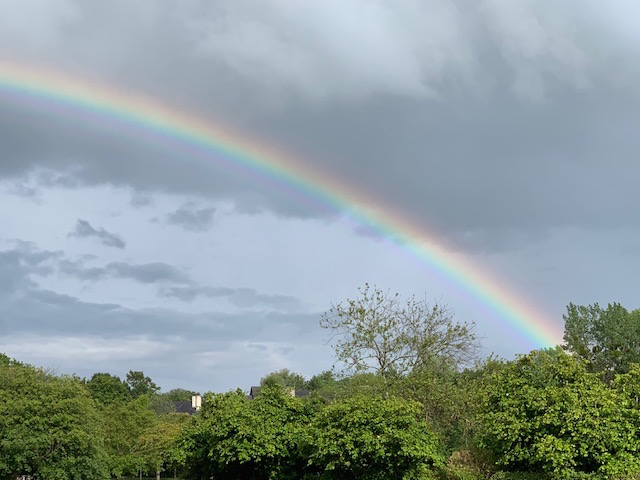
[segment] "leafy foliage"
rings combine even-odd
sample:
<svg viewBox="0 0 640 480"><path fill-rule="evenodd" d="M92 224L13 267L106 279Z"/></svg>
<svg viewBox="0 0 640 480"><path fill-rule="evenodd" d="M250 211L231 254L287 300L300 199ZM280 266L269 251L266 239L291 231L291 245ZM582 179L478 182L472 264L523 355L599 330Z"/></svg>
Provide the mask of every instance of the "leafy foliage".
<svg viewBox="0 0 640 480"><path fill-rule="evenodd" d="M597 375L587 372L585 362L556 349L548 351L539 351L523 356L496 374L487 393L483 418L485 431L483 443L495 454L498 464L508 470L550 473L558 477L567 476L575 472L615 474L624 474L640 471L640 463L635 459L640 445L637 438L639 423L629 404L613 389L601 382Z"/></svg>
<svg viewBox="0 0 640 480"><path fill-rule="evenodd" d="M286 368L269 374L262 378L260 382L261 386L279 386L288 388L292 388L296 390L301 390L305 388L306 382L305 378L300 374L293 372Z"/></svg>
<svg viewBox="0 0 640 480"><path fill-rule="evenodd" d="M359 290L360 296L335 305L321 318L321 326L331 331L337 358L348 370L357 372L372 371L384 377L396 374L404 374L422 365L434 356L449 358L456 364L467 361L473 357L478 347L473 324L454 322L451 312L447 308L437 304L431 305L412 297L403 302L399 294L393 294L367 284Z"/></svg>
<svg viewBox="0 0 640 480"><path fill-rule="evenodd" d="M133 398L137 398L143 395L148 395L153 394L159 391L159 387L152 381L150 377L145 376L142 371L129 371L126 375L126 382Z"/></svg>
<svg viewBox="0 0 640 480"><path fill-rule="evenodd" d="M35 368L13 362L1 362L0 370L0 477L12 479L22 475L28 475L35 479L65 480L81 478L90 480L108 478L107 462L103 442L104 435L99 414L88 391L79 379L72 377L57 377Z"/></svg>
<svg viewBox="0 0 640 480"><path fill-rule="evenodd" d="M137 446L142 436L147 429L155 424L155 415L149 408L148 398L143 396L126 403L114 403L104 407L104 416L106 435L106 447L109 458L109 468L111 473L116 476L135 474L146 465L146 461L138 451Z"/></svg>
<svg viewBox="0 0 640 480"><path fill-rule="evenodd" d="M444 460L436 438L422 417L420 405L415 402L407 401L396 397L384 398L377 396L357 396L342 400L328 406L315 417L306 433L304 450L311 466L325 478L332 479L356 478L363 479L398 479L421 478L437 467L443 466Z"/></svg>
<svg viewBox="0 0 640 480"><path fill-rule="evenodd" d="M627 372L631 363L640 363L640 310L629 311L617 303L609 304L605 310L597 304L586 306L577 306L573 304L568 305L565 317L564 349L588 361L590 371L603 374L604 378L608 381L612 380L615 374Z"/></svg>
<svg viewBox="0 0 640 480"><path fill-rule="evenodd" d="M281 388L266 386L257 400L248 400L241 391L215 395L208 395L202 409L182 441L182 447L188 472L195 478L239 478L252 479L289 478L293 472L298 473L296 467L297 461L296 446L299 430L307 423L304 409L300 401Z"/></svg>
<svg viewBox="0 0 640 480"><path fill-rule="evenodd" d="M159 394L164 400L172 402L185 401L191 401L192 396L197 395L197 392L180 388L175 388L165 393Z"/></svg>
<svg viewBox="0 0 640 480"><path fill-rule="evenodd" d="M86 384L93 398L98 402L102 404L108 404L116 402L123 402L127 401L131 398L128 386L117 376L106 373L95 373Z"/></svg>

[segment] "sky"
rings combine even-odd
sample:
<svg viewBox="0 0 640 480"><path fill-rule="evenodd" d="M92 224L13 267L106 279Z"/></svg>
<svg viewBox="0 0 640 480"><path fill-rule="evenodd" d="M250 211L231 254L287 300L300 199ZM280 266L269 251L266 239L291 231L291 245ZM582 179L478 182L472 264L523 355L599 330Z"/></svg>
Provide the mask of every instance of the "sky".
<svg viewBox="0 0 640 480"><path fill-rule="evenodd" d="M104 371L123 377L128 370L144 370L164 391L177 387L218 392L238 387L246 390L271 371L287 368L309 377L335 365L328 333L318 326L321 315L337 303L356 296L364 283L449 306L459 322L474 322L485 352L509 358L541 346L493 303L474 296L459 276L445 274L389 232L358 222L358 212L371 206L357 203L366 197L426 235L435 248L484 274L490 283L507 289L520 311L526 309L561 333L566 305L617 302L636 309L640 247L640 134L640 33L640 8L631 0L542 2L533 0L433 0L328 0L316 3L285 0L172 0L168 1L8 0L0 3L0 61L38 70L45 86L48 72L144 97L201 121L230 128L249 143L277 148L302 167L314 169L362 194L339 208L255 173L247 174L215 158L193 158L188 149L172 148L101 122L53 111L37 101L19 103L0 85L0 351L26 362L85 377Z"/></svg>

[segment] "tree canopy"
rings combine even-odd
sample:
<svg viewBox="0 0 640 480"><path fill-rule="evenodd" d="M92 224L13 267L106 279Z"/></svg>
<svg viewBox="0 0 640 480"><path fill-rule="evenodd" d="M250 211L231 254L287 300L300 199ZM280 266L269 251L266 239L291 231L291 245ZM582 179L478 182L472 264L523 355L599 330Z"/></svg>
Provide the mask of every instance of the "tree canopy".
<svg viewBox="0 0 640 480"><path fill-rule="evenodd" d="M494 453L498 464L511 470L552 474L557 477L568 476L571 472L598 473L606 475L640 473L640 464L636 459L640 446L638 439L638 416L623 398L601 381L597 375L588 372L584 360L564 354L559 348L547 351L536 351L521 357L498 372L486 391L483 444Z"/></svg>
<svg viewBox="0 0 640 480"><path fill-rule="evenodd" d="M640 362L640 309L629 311L618 303L609 304L605 309L596 304L586 306L568 305L567 312L563 317L565 321L564 348L573 354L586 360L590 371L602 374L606 380L611 380L616 373L624 373L628 371L631 364Z"/></svg>
<svg viewBox="0 0 640 480"><path fill-rule="evenodd" d="M124 402L130 399L131 397L129 389L126 383L116 376L108 373L95 373L87 383L87 386L93 398L102 404L108 404L116 402Z"/></svg>
<svg viewBox="0 0 640 480"><path fill-rule="evenodd" d="M271 373L262 378L260 382L261 386L271 386L278 385L282 387L291 388L298 390L304 389L306 385L306 379L300 374L293 372L286 368L280 370Z"/></svg>
<svg viewBox="0 0 640 480"><path fill-rule="evenodd" d="M143 395L153 394L159 391L159 387L147 376L141 371L129 371L126 375L126 382L133 398L136 398Z"/></svg>
<svg viewBox="0 0 640 480"><path fill-rule="evenodd" d="M434 356L447 358L456 364L462 364L474 358L479 346L473 323L456 323L448 307L437 304L432 305L413 296L403 301L398 293L393 294L367 284L359 290L360 296L333 305L322 317L320 325L331 332L331 339L338 360L343 363L348 371L372 371L384 377L395 374L405 374L426 363Z"/></svg>
<svg viewBox="0 0 640 480"><path fill-rule="evenodd" d="M37 479L71 480L80 478L90 480L108 478L107 454L104 448L101 418L89 393L78 378L66 376L59 377L29 366L11 362L2 362L0 368L0 477L11 479L24 475Z"/></svg>

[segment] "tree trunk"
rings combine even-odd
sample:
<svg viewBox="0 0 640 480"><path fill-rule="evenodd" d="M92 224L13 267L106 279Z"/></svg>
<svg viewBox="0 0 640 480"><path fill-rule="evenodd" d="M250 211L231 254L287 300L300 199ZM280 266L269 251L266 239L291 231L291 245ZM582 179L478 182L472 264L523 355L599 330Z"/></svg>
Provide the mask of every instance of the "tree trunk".
<svg viewBox="0 0 640 480"><path fill-rule="evenodd" d="M161 476L160 478L160 469L157 469L156 472L156 480L160 480Z"/></svg>

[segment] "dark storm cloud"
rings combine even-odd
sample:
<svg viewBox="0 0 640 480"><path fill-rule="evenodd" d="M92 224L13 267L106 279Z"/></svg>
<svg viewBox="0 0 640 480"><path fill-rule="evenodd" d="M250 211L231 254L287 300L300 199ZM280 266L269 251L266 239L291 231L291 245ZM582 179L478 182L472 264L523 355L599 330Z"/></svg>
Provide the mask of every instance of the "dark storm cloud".
<svg viewBox="0 0 640 480"><path fill-rule="evenodd" d="M121 237L108 231L101 227L97 229L91 226L91 224L87 221L82 219L78 219L73 231L69 233L69 237L84 238L97 238L103 245L120 249L125 249L126 244Z"/></svg>
<svg viewBox="0 0 640 480"><path fill-rule="evenodd" d="M177 298L188 303L199 297L212 298L224 298L234 305L242 308L267 307L275 309L288 311L301 309L302 305L299 299L290 296L261 294L254 289L246 288L237 288L202 286L187 286L185 287L176 287L164 289L160 293L163 297Z"/></svg>
<svg viewBox="0 0 640 480"><path fill-rule="evenodd" d="M637 225L640 213L634 179L640 175L636 154L640 140L632 126L640 122L638 35L624 9L638 8L628 1L606 9L600 1L541 4L532 0L481 0L472 7L455 0L407 1L390 8L384 2L356 0L302 4L268 1L258 7L246 0L229 0L207 5L194 1L131 8L129 3L66 2L61 11L30 25L18 11L0 11L1 41L35 59L45 49L62 69L73 65L79 77L86 71L110 84L131 88L236 125L242 135L253 136L298 153L300 158L413 219L454 249L496 251L538 241L551 229L569 225L598 230ZM18 178L41 166L57 172L75 168L66 183L129 185L140 190L182 193L232 201L241 211L274 211L285 216L326 216L328 207L282 185L220 167L216 155L188 150L163 138L148 142L130 125L111 125L104 131L52 114L7 105L0 116L1 176ZM176 212L184 225L198 225L185 212ZM117 23L119 35L110 34Z"/></svg>
<svg viewBox="0 0 640 480"><path fill-rule="evenodd" d="M207 231L212 225L216 209L213 207L198 209L194 204L189 202L167 215L166 220L168 224L180 226L186 230L197 232Z"/></svg>

